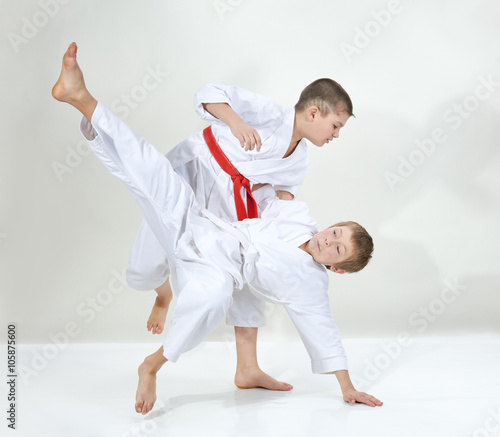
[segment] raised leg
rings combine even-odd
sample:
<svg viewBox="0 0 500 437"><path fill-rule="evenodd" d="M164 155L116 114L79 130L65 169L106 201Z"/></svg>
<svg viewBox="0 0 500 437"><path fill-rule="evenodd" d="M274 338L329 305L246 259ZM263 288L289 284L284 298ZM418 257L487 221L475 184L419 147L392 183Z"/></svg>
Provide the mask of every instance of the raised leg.
<svg viewBox="0 0 500 437"><path fill-rule="evenodd" d="M84 115L86 123L82 121L82 130L96 156L100 159L110 172L125 183L135 198L151 228L170 258L180 237L184 233L188 214L200 212L193 191L180 176L175 173L165 156L159 152L95 99L86 88L82 72L76 61L76 44L72 43L64 56L61 74L52 92L54 97L75 107Z"/></svg>
<svg viewBox="0 0 500 437"><path fill-rule="evenodd" d="M156 398L155 392L156 374L160 367L167 361L175 362L181 354L195 347L221 323L231 302L234 282L231 275L210 260L222 261L227 254L214 243L209 242L210 229L217 229L202 215L191 187L175 172L167 159L145 140L134 132L124 123L94 99L86 89L83 80L83 75L76 62L76 45L71 44L63 61L63 72L53 91L55 97L74 106L84 115L81 128L92 150L110 172L125 184L135 199L148 223L167 255L174 287L179 293L177 305L172 318L172 323L162 348L146 359L139 369L139 380L136 409L144 414L151 410ZM195 231L196 225L199 233L204 233L206 246L210 248L211 256L201 257L189 242L187 230ZM235 238L234 242L236 249L240 245Z"/></svg>

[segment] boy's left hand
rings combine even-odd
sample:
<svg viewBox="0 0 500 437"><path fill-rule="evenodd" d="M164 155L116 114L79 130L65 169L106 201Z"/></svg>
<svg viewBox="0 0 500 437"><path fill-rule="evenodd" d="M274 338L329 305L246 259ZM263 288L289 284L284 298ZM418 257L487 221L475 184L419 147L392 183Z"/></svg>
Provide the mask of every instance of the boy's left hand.
<svg viewBox="0 0 500 437"><path fill-rule="evenodd" d="M357 391L353 388L346 390L343 394L343 400L351 404L359 403L363 403L372 407L378 406L382 406L383 402L372 396L366 393Z"/></svg>

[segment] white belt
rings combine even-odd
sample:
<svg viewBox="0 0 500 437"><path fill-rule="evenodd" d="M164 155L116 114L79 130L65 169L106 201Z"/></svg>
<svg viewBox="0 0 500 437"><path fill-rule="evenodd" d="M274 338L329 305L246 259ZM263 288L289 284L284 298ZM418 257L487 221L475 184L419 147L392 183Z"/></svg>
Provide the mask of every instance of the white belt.
<svg viewBox="0 0 500 437"><path fill-rule="evenodd" d="M259 253L250 240L249 236L244 232L219 218L204 208L201 213L221 229L233 235L240 243L243 249L242 254L243 261L242 274L244 280L249 287L249 290L257 297L262 298L273 303L278 304L287 305L291 303L290 301L283 301L270 296L266 292L252 284L252 280L254 279L256 267L255 264L259 258Z"/></svg>

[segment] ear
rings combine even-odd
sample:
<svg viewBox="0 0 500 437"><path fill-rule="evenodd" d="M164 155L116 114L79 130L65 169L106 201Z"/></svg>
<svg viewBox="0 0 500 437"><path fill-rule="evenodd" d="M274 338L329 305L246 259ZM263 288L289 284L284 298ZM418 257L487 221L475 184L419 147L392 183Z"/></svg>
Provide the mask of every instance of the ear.
<svg viewBox="0 0 500 437"><path fill-rule="evenodd" d="M315 118L319 116L320 112L318 107L313 105L307 108L307 117L309 121L313 121L314 119Z"/></svg>
<svg viewBox="0 0 500 437"><path fill-rule="evenodd" d="M346 271L341 269L339 269L333 266L332 267L331 265L330 270L335 273L342 274L346 273Z"/></svg>

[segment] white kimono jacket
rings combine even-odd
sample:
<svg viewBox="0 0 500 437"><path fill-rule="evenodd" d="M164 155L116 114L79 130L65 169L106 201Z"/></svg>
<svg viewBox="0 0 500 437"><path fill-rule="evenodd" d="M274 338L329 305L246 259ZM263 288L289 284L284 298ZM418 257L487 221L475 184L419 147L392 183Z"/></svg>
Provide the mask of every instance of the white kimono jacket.
<svg viewBox="0 0 500 437"><path fill-rule="evenodd" d="M311 256L298 247L316 232L315 222L308 214L307 206L301 202L279 201L270 185L255 191L255 197L261 211L262 218L245 220L231 224L215 217L198 203L190 186L175 172L167 159L99 103L89 124L86 119L82 119L81 130L96 155L112 174L124 182L135 198L152 230L167 254L173 285L178 299L163 346L165 358L174 362L185 352L196 346L221 323L231 303L234 287L241 289L244 284L249 284L251 293L259 298L281 302L295 325L311 358L313 373L325 373L348 368L338 329L331 316L327 292L328 278L325 268L315 262Z"/></svg>

